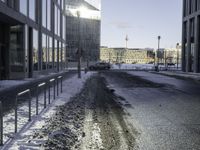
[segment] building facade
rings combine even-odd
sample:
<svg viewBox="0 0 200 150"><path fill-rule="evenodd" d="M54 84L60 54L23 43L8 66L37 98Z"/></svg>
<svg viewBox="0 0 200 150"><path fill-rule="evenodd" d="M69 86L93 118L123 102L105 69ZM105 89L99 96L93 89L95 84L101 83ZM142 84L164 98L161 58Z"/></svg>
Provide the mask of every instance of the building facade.
<svg viewBox="0 0 200 150"><path fill-rule="evenodd" d="M101 47L100 52L100 60L103 61L113 63L118 63L135 64L144 64L153 63L154 61L154 50L152 49L133 49L119 48L115 48Z"/></svg>
<svg viewBox="0 0 200 150"><path fill-rule="evenodd" d="M69 62L77 62L78 56L78 48L82 49L81 50L81 58L83 62L90 61L95 61L99 60L100 46L100 29L101 25L100 8L97 8L92 5L84 0L66 0L66 18L67 22L66 27L66 32L67 54Z"/></svg>
<svg viewBox="0 0 200 150"><path fill-rule="evenodd" d="M200 1L198 0L183 0L183 12L182 39L182 70L188 72L200 72Z"/></svg>
<svg viewBox="0 0 200 150"><path fill-rule="evenodd" d="M65 0L0 0L0 80L5 79L15 79L27 77L32 77L37 74L44 73L53 72L57 72L65 68L65 58L66 36L65 31L66 31L65 6Z"/></svg>

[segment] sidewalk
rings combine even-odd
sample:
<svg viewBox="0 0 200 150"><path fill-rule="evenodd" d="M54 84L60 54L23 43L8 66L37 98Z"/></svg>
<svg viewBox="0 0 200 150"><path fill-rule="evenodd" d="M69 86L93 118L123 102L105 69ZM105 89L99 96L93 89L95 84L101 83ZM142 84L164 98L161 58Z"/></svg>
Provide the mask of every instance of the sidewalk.
<svg viewBox="0 0 200 150"><path fill-rule="evenodd" d="M13 108L15 99L17 94L18 93L23 91L27 89L30 89L31 91L31 95L34 96L35 94L36 89L37 85L43 82L49 82L49 80L53 78L57 78L59 76L63 76L63 79L70 77L73 74L75 74L75 72L61 72L59 73L52 73L48 75L44 76L40 76L36 78L27 78L23 80L4 80L0 81L0 101L2 102L3 106L3 112L6 113L11 109Z"/></svg>
<svg viewBox="0 0 200 150"><path fill-rule="evenodd" d="M185 72L179 71L161 71L159 72L153 72L151 73L155 73L168 76L173 77L179 78L182 79L188 79L193 80L199 82L200 82L200 73Z"/></svg>
<svg viewBox="0 0 200 150"><path fill-rule="evenodd" d="M9 140L7 136L5 139L7 139L5 144L3 147L0 147L4 150L11 149L11 150L22 149L41 149L41 145L45 140L45 138L43 138L35 140L33 138L34 133L35 133L41 130L42 126L44 126L47 122L55 113L59 107L59 106L63 105L68 102L69 102L70 98L74 96L78 93L79 93L83 86L85 82L93 73L90 72L86 74L82 73L82 77L81 79L77 79L77 75L75 74L63 82L63 93L60 93L58 97L56 97L56 100L51 100L51 104L47 105L47 108L40 111L39 115L35 115L34 101L33 99L32 121L25 124L27 125L23 126L22 127L22 123L20 124L21 126L18 134L12 134L14 135L13 139L12 137ZM19 110L23 109L23 113L19 119L24 121L24 125L27 120L28 119L24 117L26 111L28 108L25 103ZM13 126L12 119L8 119L4 118L9 121L10 120L9 125L6 126L7 130L13 129ZM12 112L6 116L13 116ZM43 107L42 104L41 107Z"/></svg>

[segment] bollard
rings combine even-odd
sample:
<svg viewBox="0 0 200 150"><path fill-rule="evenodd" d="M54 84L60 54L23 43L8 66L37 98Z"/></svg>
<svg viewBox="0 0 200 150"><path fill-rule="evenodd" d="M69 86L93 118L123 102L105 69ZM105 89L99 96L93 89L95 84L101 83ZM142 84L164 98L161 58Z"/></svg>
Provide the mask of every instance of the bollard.
<svg viewBox="0 0 200 150"><path fill-rule="evenodd" d="M54 101L55 99L55 92L56 80L54 80Z"/></svg>
<svg viewBox="0 0 200 150"><path fill-rule="evenodd" d="M57 96L59 96L59 78L57 76Z"/></svg>
<svg viewBox="0 0 200 150"><path fill-rule="evenodd" d="M0 146L3 146L3 110L2 103L0 100Z"/></svg>
<svg viewBox="0 0 200 150"><path fill-rule="evenodd" d="M44 86L44 108L46 108L46 83Z"/></svg>
<svg viewBox="0 0 200 150"><path fill-rule="evenodd" d="M62 94L62 81L63 77L61 76L60 75L57 79L59 83L59 79L60 79L60 83L61 92ZM60 84L57 85L58 87L59 85Z"/></svg>
<svg viewBox="0 0 200 150"><path fill-rule="evenodd" d="M51 83L54 82L54 100L55 98L55 79L51 79L50 81L49 79L49 105L50 103L50 95L51 87Z"/></svg>
<svg viewBox="0 0 200 150"><path fill-rule="evenodd" d="M62 85L63 87L62 81L63 83L63 77L61 77L61 93L63 92L63 88Z"/></svg>
<svg viewBox="0 0 200 150"><path fill-rule="evenodd" d="M27 121L31 121L31 94L29 90L29 120Z"/></svg>
<svg viewBox="0 0 200 150"><path fill-rule="evenodd" d="M51 82L49 82L48 93L48 101L50 105L50 95L51 93L50 92L51 88L50 90L51 86Z"/></svg>
<svg viewBox="0 0 200 150"><path fill-rule="evenodd" d="M38 88L37 86L36 93L36 115L38 115Z"/></svg>
<svg viewBox="0 0 200 150"><path fill-rule="evenodd" d="M17 97L16 96L15 103L15 133L17 133L17 105L18 105L17 101Z"/></svg>

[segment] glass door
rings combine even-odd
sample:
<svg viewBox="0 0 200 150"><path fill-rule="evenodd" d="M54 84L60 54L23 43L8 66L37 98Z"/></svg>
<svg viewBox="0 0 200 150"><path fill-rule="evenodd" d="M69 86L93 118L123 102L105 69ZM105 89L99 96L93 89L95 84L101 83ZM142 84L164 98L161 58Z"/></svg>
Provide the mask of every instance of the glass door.
<svg viewBox="0 0 200 150"><path fill-rule="evenodd" d="M6 54L5 39L5 32L4 25L0 23L0 34L1 32L0 37L0 80L6 79Z"/></svg>

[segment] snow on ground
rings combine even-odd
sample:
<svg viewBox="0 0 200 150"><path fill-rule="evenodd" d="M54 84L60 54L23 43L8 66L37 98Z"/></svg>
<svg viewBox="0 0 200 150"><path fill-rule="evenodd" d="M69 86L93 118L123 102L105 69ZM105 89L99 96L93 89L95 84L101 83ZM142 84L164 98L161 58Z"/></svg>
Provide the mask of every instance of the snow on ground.
<svg viewBox="0 0 200 150"><path fill-rule="evenodd" d="M112 67L112 69L152 69L154 66L154 64L113 64Z"/></svg>
<svg viewBox="0 0 200 150"><path fill-rule="evenodd" d="M158 72L165 75L174 76L188 78L193 79L199 81L200 81L200 73L192 73L177 71L172 71L174 72L170 71L160 71L162 72Z"/></svg>
<svg viewBox="0 0 200 150"><path fill-rule="evenodd" d="M154 70L155 68L154 64L112 64L112 69L120 69L127 70L125 69L130 70ZM167 70L165 69L170 70L177 70L177 67L175 66L168 66L167 68L163 65L159 65L160 70ZM180 69L180 65L179 67L178 71Z"/></svg>
<svg viewBox="0 0 200 150"><path fill-rule="evenodd" d="M75 75L68 79L63 82L63 93L62 93L54 100L51 99L51 104L48 105L48 97L47 100L47 108L43 110L44 104L43 92L40 96L39 99L39 112L40 112L38 116L35 115L36 111L35 106L36 101L34 97L32 100L32 107L31 105L32 111L31 110L32 116L32 121L28 122L28 102L22 104L24 105L18 107L18 131L20 132L15 135L14 132L14 111L12 111L5 116L4 119L4 139L5 145L1 148L4 149L9 149L13 150L21 148L24 149L30 149L32 145L33 146L37 145L36 147L39 149L37 141L34 145L29 144L29 141L31 137L35 132L40 130L45 124L45 120L46 121L56 112L56 108L59 106L63 105L68 102L71 97L80 92L82 88L85 81L93 74L92 72L88 72L87 74L82 73L82 78L78 80L77 75ZM51 92L51 97L53 97L53 89L52 87Z"/></svg>

